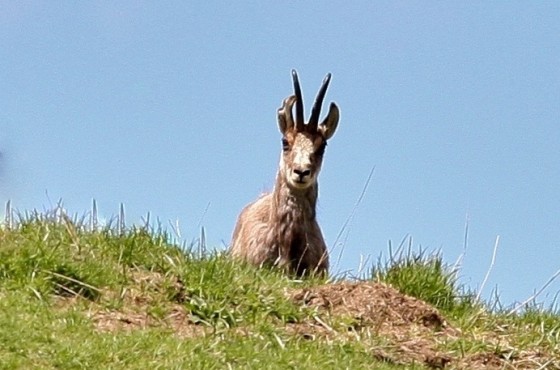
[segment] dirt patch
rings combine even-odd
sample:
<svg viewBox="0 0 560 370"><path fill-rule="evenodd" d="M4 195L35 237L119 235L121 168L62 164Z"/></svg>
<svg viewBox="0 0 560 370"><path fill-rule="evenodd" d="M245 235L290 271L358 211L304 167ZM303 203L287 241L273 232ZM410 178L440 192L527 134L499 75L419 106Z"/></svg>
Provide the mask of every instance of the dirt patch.
<svg viewBox="0 0 560 370"><path fill-rule="evenodd" d="M203 335L209 331L206 327L194 324L189 318L189 314L185 308L179 305L174 305L169 312L160 318L150 314L146 310L138 309L133 310L129 309L113 310L94 310L90 312L90 317L94 323L96 330L103 332L128 331L151 328L167 328L172 332L182 337L190 337Z"/></svg>
<svg viewBox="0 0 560 370"><path fill-rule="evenodd" d="M129 276L130 282L119 291L108 289L100 289L101 298L95 301L89 300L78 294L72 296L56 294L54 303L57 308L63 310L72 309L81 306L92 321L96 330L102 332L130 331L153 328L164 328L183 337L191 337L205 334L210 331L206 327L193 323L190 319L190 313L183 304L186 298L185 288L183 282L175 276L168 276L155 272L140 270L132 270Z"/></svg>
<svg viewBox="0 0 560 370"><path fill-rule="evenodd" d="M317 311L310 321L290 325L288 330L294 334L306 339L314 339L322 337L345 341L359 341L366 346L373 357L378 360L400 365L422 364L429 368L440 369L533 369L547 363L547 356L535 351L525 351L520 353L506 352L501 353L485 351L464 356L457 352L442 351L445 345L459 340L465 335L458 329L453 327L438 310L423 301L407 296L384 284L372 282L343 282L301 289L286 293L288 297L295 304ZM498 342L488 338L489 348L499 348ZM549 366L541 368L560 369L557 364L548 359Z"/></svg>
<svg viewBox="0 0 560 370"><path fill-rule="evenodd" d="M291 300L297 304L309 307L313 307L327 312L331 315L340 316L349 316L369 326L376 325L390 324L391 327L404 326L415 324L432 331L439 331L450 328L445 319L435 308L420 300L404 295L393 288L383 284L370 282L360 283L340 283L301 289L290 294Z"/></svg>
<svg viewBox="0 0 560 370"><path fill-rule="evenodd" d="M387 342L378 344L371 349L373 356L377 359L396 364L420 363L433 368L444 368L451 360L451 356L438 350L438 346L441 341L457 336L458 331L450 326L438 310L420 300L404 295L384 284L369 282L359 283L339 283L309 288L300 289L289 294L290 299L296 304L318 310L314 321L293 328L294 332L307 337L327 335L328 336L343 337L347 340L362 340L363 338L382 337ZM347 329L333 328L327 322L336 317L338 322L342 321Z"/></svg>

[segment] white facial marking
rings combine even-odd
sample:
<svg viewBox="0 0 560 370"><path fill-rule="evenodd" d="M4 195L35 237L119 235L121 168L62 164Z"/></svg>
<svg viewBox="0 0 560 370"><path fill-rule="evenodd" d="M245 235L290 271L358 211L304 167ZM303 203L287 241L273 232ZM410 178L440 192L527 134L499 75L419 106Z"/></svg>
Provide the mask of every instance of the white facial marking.
<svg viewBox="0 0 560 370"><path fill-rule="evenodd" d="M304 189L315 183L318 171L320 167L320 163L313 163L313 155L315 150L313 141L311 137L303 133L298 133L295 137L289 157L285 158L290 163L286 163L281 167L284 169L286 178L288 182L293 188Z"/></svg>
<svg viewBox="0 0 560 370"><path fill-rule="evenodd" d="M307 137L301 134L297 134L295 142L293 147L294 155L293 160L294 168L308 169L311 165L311 156L313 153L313 142Z"/></svg>

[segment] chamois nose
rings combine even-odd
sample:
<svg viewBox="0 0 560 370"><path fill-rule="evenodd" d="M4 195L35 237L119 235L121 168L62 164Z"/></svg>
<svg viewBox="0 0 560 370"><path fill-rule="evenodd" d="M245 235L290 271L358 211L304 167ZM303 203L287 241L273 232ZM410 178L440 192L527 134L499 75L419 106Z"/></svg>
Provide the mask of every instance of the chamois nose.
<svg viewBox="0 0 560 370"><path fill-rule="evenodd" d="M303 179L311 174L311 172L308 168L307 170L294 169L293 172L299 176L299 179L297 179L301 182L303 182Z"/></svg>

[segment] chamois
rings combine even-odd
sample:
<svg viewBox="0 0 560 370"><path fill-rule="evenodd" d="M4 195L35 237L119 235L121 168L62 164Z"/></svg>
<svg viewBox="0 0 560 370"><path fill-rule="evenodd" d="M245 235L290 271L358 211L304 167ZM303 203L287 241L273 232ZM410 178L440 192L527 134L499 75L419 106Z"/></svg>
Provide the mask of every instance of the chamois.
<svg viewBox="0 0 560 370"><path fill-rule="evenodd" d="M331 78L331 73L327 74L317 95L309 121L305 125L302 94L297 72L292 69L292 76L295 95L286 98L277 113L279 129L282 135L282 151L274 188L272 192L261 195L258 199L244 208L239 215L233 234L230 252L232 256L258 266L266 265L275 266L300 276L307 274L328 274L329 261L327 249L319 226L316 219L316 204L318 196L318 178L327 142L334 134L339 120L339 110L336 104L332 102L327 116L320 124L318 123L323 100ZM291 112L295 102L295 121Z"/></svg>

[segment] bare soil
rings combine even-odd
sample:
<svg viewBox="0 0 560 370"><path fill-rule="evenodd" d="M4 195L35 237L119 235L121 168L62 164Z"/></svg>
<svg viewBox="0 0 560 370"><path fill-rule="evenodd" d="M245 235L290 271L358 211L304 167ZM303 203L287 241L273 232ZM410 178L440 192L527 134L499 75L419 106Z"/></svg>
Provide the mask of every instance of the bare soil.
<svg viewBox="0 0 560 370"><path fill-rule="evenodd" d="M372 282L342 282L309 288L300 289L290 293L290 298L294 303L310 308L315 308L318 315L313 322L294 325L293 331L304 338L331 337L343 340L358 340L366 342L370 338L379 338L370 342L372 356L379 360L401 365L422 364L430 368L441 369L534 369L547 362L543 353L527 351L514 355L510 352L479 352L475 354L462 356L458 353L443 350L445 344L459 341L464 335L459 329L453 327L437 309L422 301L403 294L388 285ZM328 318L345 318L348 325L346 330L336 330L327 324ZM491 333L480 337L492 345L500 341L503 347L508 345L501 338L497 340ZM551 361L546 369L559 369L558 364Z"/></svg>

